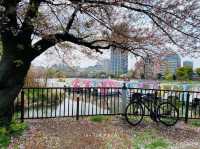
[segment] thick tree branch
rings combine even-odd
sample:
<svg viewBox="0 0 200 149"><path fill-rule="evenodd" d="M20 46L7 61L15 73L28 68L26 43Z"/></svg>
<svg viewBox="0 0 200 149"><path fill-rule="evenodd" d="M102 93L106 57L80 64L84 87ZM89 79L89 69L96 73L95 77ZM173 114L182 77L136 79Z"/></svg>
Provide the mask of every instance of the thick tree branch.
<svg viewBox="0 0 200 149"><path fill-rule="evenodd" d="M4 1L0 1L0 6L1 4L4 8L5 6L5 12L2 12L1 10L0 19L1 17L0 24L0 32L3 38L5 37L5 41L6 40L13 38L13 32L18 29L17 18L16 19L17 13L16 8L19 1L20 3L20 0L2 0Z"/></svg>
<svg viewBox="0 0 200 149"><path fill-rule="evenodd" d="M21 32L19 34L19 38L24 37L22 38L27 40L24 42L31 43L31 36L34 31L34 28L33 19L37 17L38 13L38 10L41 3L41 0L30 0L27 12L26 12L24 21L21 28Z"/></svg>
<svg viewBox="0 0 200 149"><path fill-rule="evenodd" d="M106 46L94 45L101 42L106 42L106 40L100 40L90 41L92 42L85 41L81 38L78 38L68 33L60 34L59 33L57 34L49 35L45 37L41 40L34 44L34 48L36 53L34 54L38 54L38 55L49 48L56 45L57 43L64 42L71 42L78 45L87 47L91 49L93 49L97 52L101 53L103 52L99 49L108 49L113 45L109 44L105 45Z"/></svg>

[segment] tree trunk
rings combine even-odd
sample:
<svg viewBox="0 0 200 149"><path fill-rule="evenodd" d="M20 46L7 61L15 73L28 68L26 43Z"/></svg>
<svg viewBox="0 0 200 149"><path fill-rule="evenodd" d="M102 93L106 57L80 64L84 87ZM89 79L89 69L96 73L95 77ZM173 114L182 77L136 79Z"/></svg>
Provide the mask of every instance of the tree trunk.
<svg viewBox="0 0 200 149"><path fill-rule="evenodd" d="M16 62L17 58L11 54L5 54L2 56L2 60L0 62L0 119L1 125L5 125L4 126L9 124L12 118L14 101L15 100L24 84L24 79L26 76L30 66L31 61L23 61L22 59L22 63L19 64Z"/></svg>

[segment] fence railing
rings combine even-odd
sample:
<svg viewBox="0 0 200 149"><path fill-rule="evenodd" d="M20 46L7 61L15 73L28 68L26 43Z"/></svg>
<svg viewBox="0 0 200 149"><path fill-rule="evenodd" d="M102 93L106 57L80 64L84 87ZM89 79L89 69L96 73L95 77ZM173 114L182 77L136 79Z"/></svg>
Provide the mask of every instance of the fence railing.
<svg viewBox="0 0 200 149"><path fill-rule="evenodd" d="M188 119L200 119L200 92L185 91L165 90L146 89L136 88L126 88L125 86L121 88L103 88L99 87L83 88L72 88L68 87L58 88L23 88L23 89L16 100L15 105L15 109L17 117L22 119L35 119L44 118L67 117L76 117L77 120L81 116L106 115L123 115L126 105L128 104L132 94L134 93L151 94L156 94L159 98L157 105L160 102L165 102L165 101L173 103L179 110L179 118L183 119L187 122ZM147 102L149 108L154 108L154 102ZM145 114L147 116L149 116L149 112L144 106Z"/></svg>
<svg viewBox="0 0 200 149"><path fill-rule="evenodd" d="M107 115L120 114L121 108L121 88L24 88L20 94L17 103L17 107L23 107L17 109L21 109L19 114L24 116L17 116L25 119L40 118L66 117L84 116L97 115Z"/></svg>

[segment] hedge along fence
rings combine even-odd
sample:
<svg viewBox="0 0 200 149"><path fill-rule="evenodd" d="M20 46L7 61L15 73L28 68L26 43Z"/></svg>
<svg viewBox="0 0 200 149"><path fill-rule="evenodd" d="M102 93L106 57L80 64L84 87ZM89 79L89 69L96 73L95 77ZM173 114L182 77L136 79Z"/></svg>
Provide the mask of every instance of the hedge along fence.
<svg viewBox="0 0 200 149"><path fill-rule="evenodd" d="M65 98L64 89L62 90L51 90L47 88L36 88L32 89L24 90L24 107L27 108L29 107L30 108L34 106L40 106L38 107L47 106L56 106L60 103L59 102L64 100Z"/></svg>

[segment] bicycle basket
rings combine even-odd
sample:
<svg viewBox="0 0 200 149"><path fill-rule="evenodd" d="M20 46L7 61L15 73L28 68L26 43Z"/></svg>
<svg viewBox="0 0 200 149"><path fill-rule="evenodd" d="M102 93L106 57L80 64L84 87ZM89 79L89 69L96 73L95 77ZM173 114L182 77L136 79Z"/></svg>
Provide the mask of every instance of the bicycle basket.
<svg viewBox="0 0 200 149"><path fill-rule="evenodd" d="M142 94L140 93L134 93L131 95L131 99L129 100L133 101L140 100L142 99Z"/></svg>

